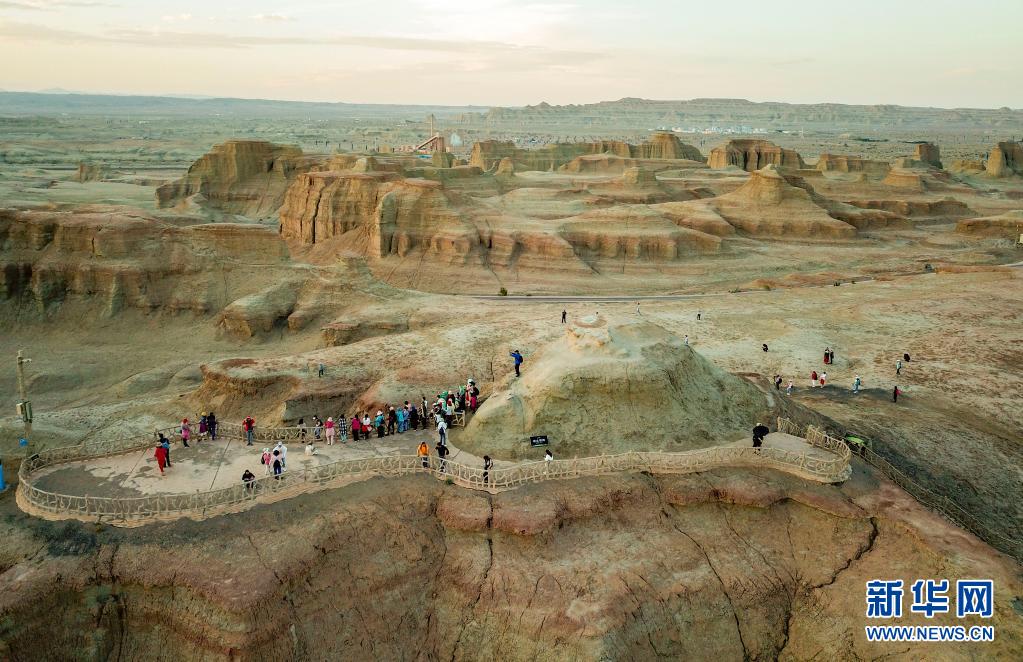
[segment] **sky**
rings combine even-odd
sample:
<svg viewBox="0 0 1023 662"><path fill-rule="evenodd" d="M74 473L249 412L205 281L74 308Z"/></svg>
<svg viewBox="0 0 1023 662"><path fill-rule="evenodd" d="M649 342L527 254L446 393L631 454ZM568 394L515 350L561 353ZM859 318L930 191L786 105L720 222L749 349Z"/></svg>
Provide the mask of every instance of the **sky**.
<svg viewBox="0 0 1023 662"><path fill-rule="evenodd" d="M800 103L824 102L952 107L1023 107L1023 56L1019 34L1023 20L1023 0L853 0L735 0L691 2L687 0L246 0L242 1L72 0L0 0L0 90L34 91L56 88L96 93L200 95L309 101L506 106L546 103L586 103L630 97L669 99L720 97Z"/></svg>

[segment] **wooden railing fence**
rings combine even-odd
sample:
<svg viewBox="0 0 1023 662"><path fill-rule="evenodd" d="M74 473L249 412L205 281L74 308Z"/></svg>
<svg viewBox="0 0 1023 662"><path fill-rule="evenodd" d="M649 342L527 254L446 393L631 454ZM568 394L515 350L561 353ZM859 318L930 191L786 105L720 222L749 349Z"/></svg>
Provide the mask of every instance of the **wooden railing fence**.
<svg viewBox="0 0 1023 662"><path fill-rule="evenodd" d="M414 455L385 456L333 462L304 470L286 472L279 477L265 476L251 482L203 492L175 494L157 494L139 497L100 497L61 494L42 490L33 484L33 476L48 466L147 448L155 443L156 434L45 450L24 460L19 475L19 498L32 508L57 517L133 522L181 517L202 517L275 495L280 498L309 491L345 479L366 479L376 476L402 476L421 472L466 488L495 492L538 481L625 472L687 473L725 466L767 466L789 471L820 482L842 482L851 474L849 446L811 426L802 433L811 445L829 451L827 457L778 448L743 446L722 446L683 452L634 451L613 455L525 463L489 470L430 457L428 467L422 467L422 459ZM257 437L261 442L295 439L300 435L299 428L267 428ZM240 426L221 425L219 436L243 438ZM779 430L793 434L797 427L785 419L778 419ZM171 438L178 429L161 430Z"/></svg>

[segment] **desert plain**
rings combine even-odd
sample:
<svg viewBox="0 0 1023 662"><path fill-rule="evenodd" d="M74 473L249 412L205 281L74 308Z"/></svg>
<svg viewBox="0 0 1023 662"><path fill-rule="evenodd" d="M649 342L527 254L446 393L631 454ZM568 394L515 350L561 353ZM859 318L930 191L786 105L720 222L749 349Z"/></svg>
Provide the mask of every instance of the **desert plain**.
<svg viewBox="0 0 1023 662"><path fill-rule="evenodd" d="M1 391L8 396L0 423L0 451L10 488L0 496L0 655L12 659L879 659L1013 659L1023 650L1023 447L1023 282L1023 111L768 104L712 99L484 109L98 97L1 93L0 103L0 323ZM130 522L61 506L41 510L20 480L52 494L127 500L240 487L243 469L266 481L257 449L236 438L178 444L180 425L212 411L226 428L252 416L259 430L313 428L313 418L341 420L456 390L471 378L480 390L480 407L448 431L452 462L479 468L485 455L500 469L541 463L548 448L559 461L642 452L676 454L749 444L752 427L767 423L769 448L790 444L779 418L851 441L848 475L823 483L783 469L745 464L685 472L635 470L473 489L428 473L340 481L228 509ZM997 638L983 644L869 642L863 637L864 582L876 578L987 577L996 580L993 618ZM290 478L337 461L410 456L439 439L432 426L303 452L305 441L290 437ZM19 472L36 455L137 437L140 446ZM19 349L34 413L29 435L15 411ZM171 430L173 466L161 477L150 447L155 430ZM711 124L764 126L763 131L686 131ZM525 358L516 378L510 352Z"/></svg>

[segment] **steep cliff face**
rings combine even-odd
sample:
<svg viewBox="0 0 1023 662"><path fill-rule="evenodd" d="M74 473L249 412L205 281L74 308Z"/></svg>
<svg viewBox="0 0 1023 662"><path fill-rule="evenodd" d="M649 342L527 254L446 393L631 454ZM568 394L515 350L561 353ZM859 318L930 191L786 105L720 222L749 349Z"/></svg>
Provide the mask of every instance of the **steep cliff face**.
<svg viewBox="0 0 1023 662"><path fill-rule="evenodd" d="M1006 177L1014 175L1023 175L1023 144L1012 141L998 143L992 150L986 163L985 169L988 174L994 177Z"/></svg>
<svg viewBox="0 0 1023 662"><path fill-rule="evenodd" d="M588 143L560 143L536 149L517 149L513 143L500 141L482 141L474 144L469 163L484 170L489 170L506 158L511 160L518 169L525 170L544 171L558 169L579 156L605 154L625 159L664 159L677 160L681 159L703 162L704 158L697 148L681 142L673 133L660 132L654 134L649 141L636 145L619 141L599 141Z"/></svg>
<svg viewBox="0 0 1023 662"><path fill-rule="evenodd" d="M995 581L995 641L985 644L985 655L1008 660L1020 647L1021 627L1011 603L1022 589L1014 565L946 521L923 510L897 488L865 471L841 487L812 485L773 471L719 470L684 476L628 474L549 482L495 495L466 491L423 476L363 482L201 522L182 521L127 530L86 524L42 522L9 511L0 526L5 544L0 568L0 655L6 659L155 659L166 658L219 660L344 659L443 659L447 660L682 659L875 659L891 652L891 644L869 643L862 634L864 582L874 578L989 577ZM963 654L961 643L904 644L907 658L953 658ZM921 615L907 613L901 624L930 625Z"/></svg>
<svg viewBox="0 0 1023 662"><path fill-rule="evenodd" d="M447 196L443 182L416 178L404 179L391 173L371 172L323 172L300 175L289 190L281 211L281 234L286 238L313 244L349 234L350 243L364 245L366 254L372 257L404 256L416 248L439 256L464 257L473 251L479 242L474 228L464 221Z"/></svg>
<svg viewBox="0 0 1023 662"><path fill-rule="evenodd" d="M148 311L190 311L196 314L210 314L230 303L233 294L244 295L253 272L285 263L289 255L285 243L270 229L255 225L211 224L180 227L117 208L90 207L76 212L0 211L0 294L16 304L27 304L41 312L53 312L68 300L101 301L101 314L111 316L128 307Z"/></svg>
<svg viewBox="0 0 1023 662"><path fill-rule="evenodd" d="M796 151L782 148L766 140L746 139L729 140L725 145L716 147L711 151L708 164L712 168L719 169L731 166L735 166L747 171L752 172L770 165L799 169L806 167L802 158Z"/></svg>
<svg viewBox="0 0 1023 662"><path fill-rule="evenodd" d="M943 167L940 154L940 149L938 145L927 142L916 144L913 159L928 165L939 169Z"/></svg>
<svg viewBox="0 0 1023 662"><path fill-rule="evenodd" d="M192 165L185 176L178 180L159 186L156 192L158 206L162 208L174 207L198 195L203 205L224 212L262 218L274 215L283 201L285 190L295 174L312 168L315 162L303 158L301 150L292 146L277 145L262 141L230 141L217 145Z"/></svg>

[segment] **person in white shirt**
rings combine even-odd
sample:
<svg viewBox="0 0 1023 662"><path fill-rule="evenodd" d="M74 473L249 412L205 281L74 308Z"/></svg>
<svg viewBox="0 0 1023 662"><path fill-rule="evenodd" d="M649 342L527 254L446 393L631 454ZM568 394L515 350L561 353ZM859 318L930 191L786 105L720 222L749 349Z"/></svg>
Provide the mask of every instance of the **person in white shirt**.
<svg viewBox="0 0 1023 662"><path fill-rule="evenodd" d="M446 435L447 425L443 417L438 416L437 419L438 421L437 428L439 435L439 443L446 446Z"/></svg>

